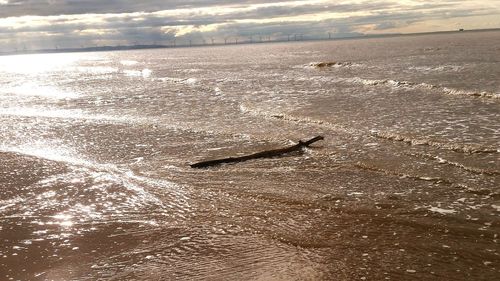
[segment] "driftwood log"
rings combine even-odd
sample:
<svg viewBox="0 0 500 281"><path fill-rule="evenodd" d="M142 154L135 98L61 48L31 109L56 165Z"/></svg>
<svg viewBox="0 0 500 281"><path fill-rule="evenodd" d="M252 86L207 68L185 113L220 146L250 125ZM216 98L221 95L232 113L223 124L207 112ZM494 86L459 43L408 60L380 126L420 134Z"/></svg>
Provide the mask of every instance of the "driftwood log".
<svg viewBox="0 0 500 281"><path fill-rule="evenodd" d="M284 148L264 151L248 155L236 157L231 157L200 162L190 165L191 168L203 168L217 165L225 163L230 163L241 162L253 159L264 158L269 158L278 156L292 152L302 150L302 148L309 146L313 143L324 139L324 136L318 136L306 141L300 141L296 144L292 146Z"/></svg>

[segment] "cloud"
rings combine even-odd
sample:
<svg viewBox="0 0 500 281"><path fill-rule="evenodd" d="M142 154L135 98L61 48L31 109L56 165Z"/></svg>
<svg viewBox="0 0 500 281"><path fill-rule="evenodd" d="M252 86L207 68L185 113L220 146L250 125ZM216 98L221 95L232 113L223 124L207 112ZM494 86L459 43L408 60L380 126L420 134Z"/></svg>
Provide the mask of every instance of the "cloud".
<svg viewBox="0 0 500 281"><path fill-rule="evenodd" d="M219 43L226 38L242 37L243 41L251 37L270 36L276 39L285 39L290 35L301 34L307 38L326 38L330 32L337 36L349 36L365 33L376 33L410 31L430 31L455 29L458 22L474 23L475 27L483 28L500 27L500 0L445 0L438 3L426 0L386 0L380 1L358 0L334 2L330 0L276 0L272 1L256 0L235 1L231 0L152 0L148 1L114 0L0 0L0 45L5 49L17 48L21 45L33 48L72 47L95 45L168 43L175 39L200 43L215 38ZM482 23L480 17L487 17L489 21ZM434 30L427 30L432 20Z"/></svg>
<svg viewBox="0 0 500 281"><path fill-rule="evenodd" d="M248 6L258 4L277 3L296 2L292 0L267 1L265 0L242 0L238 1L230 0L150 0L143 1L131 0L108 0L104 1L100 0L3 0L4 3L0 12L0 17L35 15L44 16L59 15L107 13L153 12L161 10L167 10L188 9L204 7L216 7L236 4Z"/></svg>

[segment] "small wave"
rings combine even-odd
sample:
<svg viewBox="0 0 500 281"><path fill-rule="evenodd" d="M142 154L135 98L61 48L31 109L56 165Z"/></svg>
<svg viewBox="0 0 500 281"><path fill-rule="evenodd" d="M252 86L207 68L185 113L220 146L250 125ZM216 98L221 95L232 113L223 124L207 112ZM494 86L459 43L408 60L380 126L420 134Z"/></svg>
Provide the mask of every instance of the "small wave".
<svg viewBox="0 0 500 281"><path fill-rule="evenodd" d="M450 95L468 96L485 98L500 99L500 93L495 93L483 91L482 92L472 91L462 90L445 87L442 87L442 91L447 94Z"/></svg>
<svg viewBox="0 0 500 281"><path fill-rule="evenodd" d="M421 153L413 153L408 155L418 157L426 159L435 160L439 162L441 164L445 164L451 166L457 167L461 169L475 174L496 175L500 175L500 171L490 170L486 170L478 168L470 167L464 165L460 163L451 161L438 156L429 154Z"/></svg>
<svg viewBox="0 0 500 281"><path fill-rule="evenodd" d="M166 77L162 77L160 78L155 78L154 81L167 82L176 84L195 85L198 83L198 79L194 78L180 78Z"/></svg>
<svg viewBox="0 0 500 281"><path fill-rule="evenodd" d="M310 124L319 125L335 131L339 131L354 134L359 133L357 130L350 128L345 127L341 125L328 122L322 120L318 120L306 117L298 117L279 112L270 112L260 109L252 108L244 104L240 104L240 111L243 113L250 114L255 116L262 117L268 119L273 119L282 120L295 123Z"/></svg>
<svg viewBox="0 0 500 281"><path fill-rule="evenodd" d="M382 139L407 143L407 144L412 145L423 145L435 147L442 149L449 150L462 153L474 154L479 153L496 153L500 152L499 149L493 148L488 148L477 146L468 145L462 144L452 144L439 142L428 139L422 139L401 135L396 133L386 132L382 132L373 130L371 132L372 136Z"/></svg>
<svg viewBox="0 0 500 281"><path fill-rule="evenodd" d="M421 138L406 136L396 133L373 130L368 133L374 137L391 141L401 142L415 146L429 146L452 151L469 154L494 153L500 153L500 149L496 148L461 144L454 144L435 141L425 138ZM305 124L310 124L319 126L333 130L356 135L364 135L368 132L337 124L332 123L323 120L319 120L307 117L299 117L280 112L270 111L251 107L245 104L240 104L240 112L269 119L276 119L291 122Z"/></svg>
<svg viewBox="0 0 500 281"><path fill-rule="evenodd" d="M114 67L102 66L78 66L80 67L76 67L76 71L84 73L92 74L96 75L100 75L118 73L119 71L119 69Z"/></svg>
<svg viewBox="0 0 500 281"><path fill-rule="evenodd" d="M142 70L123 70L123 74L124 72L125 76L136 77L140 77L147 78L151 76L152 72L150 69L144 69Z"/></svg>
<svg viewBox="0 0 500 281"><path fill-rule="evenodd" d="M441 65L439 66L434 66L436 67L428 66L419 66L409 67L408 69L426 73L429 72L458 72L464 69L464 66L456 65Z"/></svg>
<svg viewBox="0 0 500 281"><path fill-rule="evenodd" d="M354 77L352 78L340 78L339 81L341 82L345 82L370 86L375 86L382 85L397 88L415 88L434 89L439 87L425 83L415 83L406 81L402 81L387 79L366 79L358 77Z"/></svg>
<svg viewBox="0 0 500 281"><path fill-rule="evenodd" d="M191 69L182 69L178 70L178 72L185 73L198 73L204 71L201 69L197 68L193 68Z"/></svg>
<svg viewBox="0 0 500 281"><path fill-rule="evenodd" d="M443 215L445 215L457 213L458 212L454 209L445 209L437 207L429 207L428 210L432 212L439 213Z"/></svg>
<svg viewBox="0 0 500 281"><path fill-rule="evenodd" d="M419 89L440 91L444 94L449 95L453 95L474 97L496 99L500 99L500 93L496 93L484 91L477 91L463 90L440 86L430 84L426 83L418 83L406 81L401 81L389 79L366 79L358 77L353 77L351 78L338 78L334 79L334 82L345 83L360 84L368 86L385 86L395 88Z"/></svg>
<svg viewBox="0 0 500 281"><path fill-rule="evenodd" d="M303 67L310 68L343 68L358 67L362 65L356 63L350 62L312 62L308 64Z"/></svg>
<svg viewBox="0 0 500 281"><path fill-rule="evenodd" d="M214 90L215 95L217 95L218 96L223 94L222 90L218 87L215 87Z"/></svg>
<svg viewBox="0 0 500 281"><path fill-rule="evenodd" d="M120 63L125 66L130 66L135 65L139 62L138 61L132 60L121 60Z"/></svg>

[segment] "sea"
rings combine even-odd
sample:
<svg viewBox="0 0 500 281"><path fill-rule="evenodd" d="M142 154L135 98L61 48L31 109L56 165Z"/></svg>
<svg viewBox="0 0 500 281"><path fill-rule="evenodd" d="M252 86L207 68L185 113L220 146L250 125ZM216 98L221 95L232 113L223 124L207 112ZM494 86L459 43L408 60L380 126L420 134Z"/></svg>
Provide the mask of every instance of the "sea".
<svg viewBox="0 0 500 281"><path fill-rule="evenodd" d="M481 31L323 41L266 43L100 52L0 56L0 280L500 280L500 31ZM198 169L189 166L199 161L238 156L287 147L317 136L325 138L301 150L279 156Z"/></svg>

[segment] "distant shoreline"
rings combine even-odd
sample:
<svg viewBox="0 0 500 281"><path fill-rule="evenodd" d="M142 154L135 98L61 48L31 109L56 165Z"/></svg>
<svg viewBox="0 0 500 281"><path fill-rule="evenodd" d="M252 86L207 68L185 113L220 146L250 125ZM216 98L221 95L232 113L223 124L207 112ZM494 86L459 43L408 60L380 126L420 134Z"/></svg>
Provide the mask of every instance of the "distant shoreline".
<svg viewBox="0 0 500 281"><path fill-rule="evenodd" d="M129 45L121 46L101 46L77 48L42 49L11 52L0 52L0 56L36 54L61 53L93 52L117 51L128 50L159 49L164 49L204 47L217 46L242 45L291 42L289 43L298 42L331 41L361 39L383 38L411 36L449 34L457 33L480 32L500 31L500 28L489 28L491 29L457 30L426 32L412 33L399 33L377 34L372 35L368 34L356 36L350 36L333 38L294 40L281 40L259 41L255 42L247 41L242 41L238 43L233 42L229 43L225 43L189 44L172 45L152 44Z"/></svg>

